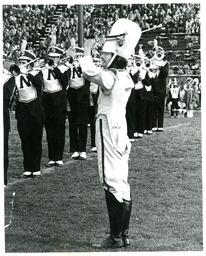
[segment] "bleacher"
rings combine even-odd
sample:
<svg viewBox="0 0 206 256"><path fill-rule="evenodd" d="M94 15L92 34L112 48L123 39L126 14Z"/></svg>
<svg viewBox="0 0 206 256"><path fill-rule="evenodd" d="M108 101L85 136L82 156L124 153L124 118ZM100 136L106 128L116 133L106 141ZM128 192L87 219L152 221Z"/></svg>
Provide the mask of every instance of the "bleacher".
<svg viewBox="0 0 206 256"><path fill-rule="evenodd" d="M174 75L173 71L174 67L180 68L186 65L190 66L188 71L187 69L184 75L200 76L200 64L201 66L200 59L200 34L190 34L190 35L182 33L175 33L169 34L153 32L149 32L141 35L140 43L144 46L144 51L147 51L151 49L151 46L154 39L157 39L159 46L163 47L166 53L167 59L170 64L170 75ZM191 71L191 67L198 64L199 68Z"/></svg>
<svg viewBox="0 0 206 256"><path fill-rule="evenodd" d="M170 63L170 74L173 75L173 74L178 75L177 69L184 67L183 74L186 75L200 75L200 34L172 33L171 31L158 29L150 32L143 33L139 43L143 44L145 52L146 51L152 48L152 42L156 37L159 46L163 47L166 52L168 60ZM66 14L70 13L70 14L64 17L70 18L71 10L73 14L77 14L77 6L70 7L67 5L56 5L54 6L50 6L51 10L50 15L46 16L46 23L44 23L39 32L39 36L34 42L28 41L28 47L33 47L35 52L38 53L41 44L40 43L44 41L49 37L51 30L51 25L57 26L58 21ZM102 5L104 6L99 5L96 7L93 5L84 7L87 12L89 9L89 15L94 18L89 18L90 20L97 19L102 19L103 17L94 17L92 16L98 14L103 10L107 12L110 17L114 6L111 4L112 8L107 10L107 5ZM139 8L139 5L127 5L123 6L119 5L116 5L116 9L123 11L123 9L127 10L128 15L131 10L135 11L135 8ZM42 5L38 7L41 11L46 7ZM18 11L18 6L15 4L15 10ZM20 10L27 7L26 6L21 6ZM3 11L6 10L7 6L4 6ZM192 69L196 65L198 69ZM150 10L147 8L144 9L148 12ZM174 73L174 68L177 70ZM9 8L11 11L11 5ZM33 10L35 6L32 6ZM84 27L87 29L87 26Z"/></svg>
<svg viewBox="0 0 206 256"><path fill-rule="evenodd" d="M53 18L52 18L51 22L48 22L45 27L44 29L44 33L41 35L39 40L35 46L36 49L38 49L39 45L40 42L45 40L49 35L49 34L51 31L51 25L55 25L59 17L60 17L67 7L67 5L57 5L57 7L54 12Z"/></svg>

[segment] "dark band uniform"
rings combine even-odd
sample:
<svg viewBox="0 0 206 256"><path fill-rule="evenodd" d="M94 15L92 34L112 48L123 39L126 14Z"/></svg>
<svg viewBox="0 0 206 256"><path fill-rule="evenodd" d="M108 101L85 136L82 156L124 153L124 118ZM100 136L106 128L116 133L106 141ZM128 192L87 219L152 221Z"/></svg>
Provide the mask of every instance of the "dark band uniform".
<svg viewBox="0 0 206 256"><path fill-rule="evenodd" d="M136 130L136 95L135 88L132 88L131 91L131 93L128 100L126 107L126 112L127 128L127 132L129 139L133 139L134 138L134 134ZM135 74L137 72L135 68L131 66L129 66L128 69L128 71L134 83L134 85L137 81L137 76L133 74Z"/></svg>
<svg viewBox="0 0 206 256"><path fill-rule="evenodd" d="M136 127L137 137L140 138L142 137L145 129L145 119L146 105L145 98L146 90L144 85L143 82L145 75L145 71L142 69L141 69L135 74L136 76L135 90L136 98Z"/></svg>
<svg viewBox="0 0 206 256"><path fill-rule="evenodd" d="M144 117L145 123L144 127L145 129L145 133L150 135L152 132L152 120L154 109L154 97L153 93L150 79L147 72L144 79L142 80L145 90L145 119Z"/></svg>
<svg viewBox="0 0 206 256"><path fill-rule="evenodd" d="M70 147L70 152L86 152L87 134L87 125L89 122L90 95L89 86L90 88L90 82L83 77L81 67L75 66L73 65L71 68L71 77L69 87L67 91L67 95L70 107L69 120L69 125Z"/></svg>
<svg viewBox="0 0 206 256"><path fill-rule="evenodd" d="M48 148L48 154L49 160L55 162L63 159L63 155L65 143L65 124L67 107L66 88L68 81L65 74L64 70L60 70L59 66L54 68L46 68L41 71L39 75L43 83L43 104L45 111L46 115L45 126L47 138ZM54 53L60 49L58 48L54 48Z"/></svg>
<svg viewBox="0 0 206 256"><path fill-rule="evenodd" d="M43 125L45 118L45 113L42 105L41 98L41 82L36 74L31 72L27 75L21 74L15 78L15 82L18 94L18 97L16 105L16 111L17 127L21 140L24 159L23 163L25 172L31 172L31 173L40 171L40 164L42 152L42 143ZM25 50L25 55L30 54L31 59L35 59L35 55L29 53ZM20 57L24 58L25 56Z"/></svg>
<svg viewBox="0 0 206 256"><path fill-rule="evenodd" d="M164 111L166 92L166 79L168 75L169 69L169 65L167 62L165 65L160 67L159 70L158 74L151 78L151 82L154 94L154 113L153 124L153 128L163 128L164 116Z"/></svg>
<svg viewBox="0 0 206 256"><path fill-rule="evenodd" d="M3 90L3 117L4 135L4 185L7 185L7 176L9 160L8 153L8 144L10 128L10 105L11 99L14 93L15 85L15 78L8 74L3 76L3 83L4 81Z"/></svg>

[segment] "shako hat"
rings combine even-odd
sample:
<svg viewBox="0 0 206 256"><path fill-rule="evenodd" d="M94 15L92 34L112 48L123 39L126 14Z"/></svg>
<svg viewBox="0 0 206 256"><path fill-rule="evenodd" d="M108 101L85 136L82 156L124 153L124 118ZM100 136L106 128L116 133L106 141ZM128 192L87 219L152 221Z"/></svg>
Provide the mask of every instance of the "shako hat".
<svg viewBox="0 0 206 256"><path fill-rule="evenodd" d="M19 60L24 60L31 61L36 59L36 55L32 52L28 50L23 50L25 51L21 51L20 54Z"/></svg>
<svg viewBox="0 0 206 256"><path fill-rule="evenodd" d="M113 25L110 32L109 36L106 37L106 40L103 46L102 52L109 52L122 57L127 60L133 53L136 46L141 36L141 29L138 24L130 20L123 18L122 19L118 19Z"/></svg>
<svg viewBox="0 0 206 256"><path fill-rule="evenodd" d="M51 46L48 50L48 56L53 57L59 57L64 54L64 51L60 48L55 46Z"/></svg>

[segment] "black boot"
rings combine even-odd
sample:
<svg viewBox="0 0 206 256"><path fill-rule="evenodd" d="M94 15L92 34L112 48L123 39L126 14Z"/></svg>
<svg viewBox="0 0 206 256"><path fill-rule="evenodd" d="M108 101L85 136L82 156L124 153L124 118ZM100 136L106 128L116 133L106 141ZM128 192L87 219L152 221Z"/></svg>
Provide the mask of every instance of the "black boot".
<svg viewBox="0 0 206 256"><path fill-rule="evenodd" d="M123 204L122 217L122 240L125 247L130 245L129 237L128 234L129 228L129 224L131 213L132 205L132 201L129 201L123 200Z"/></svg>
<svg viewBox="0 0 206 256"><path fill-rule="evenodd" d="M122 211L123 203L121 203L117 200L113 194L106 190L105 189L105 194L107 207L108 211L110 227L110 235L102 244L101 248L119 248L124 246L123 244L121 232L122 230Z"/></svg>

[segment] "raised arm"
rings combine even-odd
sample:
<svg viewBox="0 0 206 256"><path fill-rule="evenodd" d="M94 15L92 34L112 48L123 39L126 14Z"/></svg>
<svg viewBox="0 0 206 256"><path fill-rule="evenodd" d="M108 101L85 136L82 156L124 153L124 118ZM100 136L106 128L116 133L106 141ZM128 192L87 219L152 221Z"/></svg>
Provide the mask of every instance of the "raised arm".
<svg viewBox="0 0 206 256"><path fill-rule="evenodd" d="M86 79L98 85L102 88L102 90L106 92L110 92L112 89L116 79L115 78L115 74L111 71L107 71L95 66L94 64L91 56L85 56L79 60L81 68L82 68L83 75L84 75Z"/></svg>
<svg viewBox="0 0 206 256"><path fill-rule="evenodd" d="M93 62L91 55L91 50L94 48L95 44L95 40L93 39L88 39L85 41L84 48L84 57L79 60L82 70L83 74L87 80L88 79L91 82L98 84L104 92L110 92L112 89L116 79L115 78L115 74L110 70L105 70L99 67L96 67Z"/></svg>

